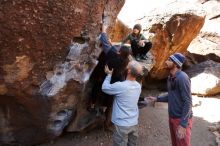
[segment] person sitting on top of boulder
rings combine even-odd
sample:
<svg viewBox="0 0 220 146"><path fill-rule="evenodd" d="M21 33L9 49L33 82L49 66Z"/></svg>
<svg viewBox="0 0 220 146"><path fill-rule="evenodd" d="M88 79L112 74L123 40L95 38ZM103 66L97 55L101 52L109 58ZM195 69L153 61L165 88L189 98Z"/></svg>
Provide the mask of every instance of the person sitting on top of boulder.
<svg viewBox="0 0 220 146"><path fill-rule="evenodd" d="M141 34L142 26L139 24L135 24L133 28L132 34L131 32L122 42L122 44L126 43L130 43L131 45L131 47L133 55L137 61L140 61L141 59L145 60L147 59L147 55L146 55L148 52L152 47L152 43L147 40L144 36L145 35Z"/></svg>

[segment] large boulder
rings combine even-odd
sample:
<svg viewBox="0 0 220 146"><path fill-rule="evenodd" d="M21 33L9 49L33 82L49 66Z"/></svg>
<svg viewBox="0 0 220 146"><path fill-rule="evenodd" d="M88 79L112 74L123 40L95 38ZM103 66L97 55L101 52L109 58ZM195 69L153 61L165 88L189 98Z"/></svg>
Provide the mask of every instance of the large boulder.
<svg viewBox="0 0 220 146"><path fill-rule="evenodd" d="M192 53L201 55L214 54L219 57L220 57L220 31L218 28L220 24L220 1L216 0L211 0L213 1L206 1L200 2L200 8L201 6L206 13L206 16L205 23L198 36L193 40L188 49L188 51Z"/></svg>
<svg viewBox="0 0 220 146"><path fill-rule="evenodd" d="M199 32L204 22L204 17L203 17L187 13L189 14L178 14L174 15L164 24L158 23L154 25L153 26L150 30L150 32L155 33L155 35L152 39L153 44L152 53L154 55L156 62L153 68L150 72L151 77L159 79L164 79L167 75L167 71L164 67L164 63L170 55L176 52L186 54L187 50L187 48L192 40L194 39Z"/></svg>
<svg viewBox="0 0 220 146"><path fill-rule="evenodd" d="M147 37L153 41L153 48L151 51L155 58L156 62L153 68L150 72L150 75L154 78L160 79L165 78L167 72L163 68L164 61L168 58L169 55L175 52L181 52L187 55L189 59L188 66L205 61L209 59L219 62L220 54L220 46L219 42L220 34L218 27L220 24L219 18L220 19L220 4L219 0L211 0L213 1L205 0L191 0L189 1L178 0L174 1L167 1L161 2L158 6L153 8L149 6L145 7L145 1L140 1L139 5L140 11L144 11L146 13L137 13L137 15L134 15L131 10L136 3L130 2L125 5L127 9L122 8L122 13L119 15L121 20L128 25L129 28L132 28L135 23L140 23L143 27L143 32ZM128 15L132 17L127 18Z"/></svg>
<svg viewBox="0 0 220 146"><path fill-rule="evenodd" d="M188 54L189 60L191 65L202 62L206 60L212 60L216 62L220 62L220 32L218 28L218 27L220 24L220 6L219 8L220 2L216 0L211 0L213 1L206 1L200 2L200 7L201 5L206 13L206 16L205 23L203 27L197 37L193 40L188 48L189 53Z"/></svg>
<svg viewBox="0 0 220 146"><path fill-rule="evenodd" d="M70 125L75 128L68 129L71 131L79 131L89 126L90 121L87 118L84 123L80 121L85 116L89 117L89 113L85 114L80 113L86 113L86 106L87 96L85 88L90 75L96 64L96 59L101 51L95 47L95 39L99 34L102 23L109 26L113 26L117 16L125 1L106 0L84 1L65 0L65 1L43 1L12 0L10 1L0 1L0 86L0 145L14 143L12 144L31 145L56 137L61 134L65 126Z"/></svg>
<svg viewBox="0 0 220 146"><path fill-rule="evenodd" d="M143 28L143 33L148 39L152 41L153 45L151 52L153 56L154 60L153 68L149 71L150 76L155 79L164 79L167 75L167 71L164 67L164 63L171 54L178 52L185 54L187 53L187 49L191 42L199 33L205 22L206 14L202 7L198 4L193 5L189 5L189 2L176 1L161 7L159 7L154 9L148 13L143 13L143 16L140 16L140 18L133 21L136 23L140 23ZM131 15L132 11L127 11L127 15ZM131 28L134 26L128 26ZM121 37L118 41L120 41ZM126 20L126 18L123 19ZM125 38L125 33L124 36Z"/></svg>
<svg viewBox="0 0 220 146"><path fill-rule="evenodd" d="M191 90L192 94L194 94L202 96L208 96L215 95L220 93L220 63L215 62L211 60L209 60L195 65L186 70L186 72L189 76L191 79L192 88Z"/></svg>
<svg viewBox="0 0 220 146"><path fill-rule="evenodd" d="M187 53L187 49L191 42L198 34L203 26L205 19L205 14L201 8L197 7L197 5L190 6L186 3L182 2L176 2L165 7L167 8L160 11L156 9L142 19L138 21L144 25L145 30L147 30L150 32L145 34L150 37L153 43L153 47L151 50L155 60L155 65L150 71L150 77L158 79L164 79L167 75L167 71L164 67L164 63L171 54L178 52L185 54Z"/></svg>

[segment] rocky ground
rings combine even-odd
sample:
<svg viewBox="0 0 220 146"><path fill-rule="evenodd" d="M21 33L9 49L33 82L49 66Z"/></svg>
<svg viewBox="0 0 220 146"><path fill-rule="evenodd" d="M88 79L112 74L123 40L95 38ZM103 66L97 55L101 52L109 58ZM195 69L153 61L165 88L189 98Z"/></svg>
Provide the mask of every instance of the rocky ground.
<svg viewBox="0 0 220 146"><path fill-rule="evenodd" d="M170 137L169 132L167 120L168 120L167 109L167 104L156 104L156 106L150 105L147 107L140 110L139 139L139 146L167 146L171 145ZM193 108L194 114L191 144L193 146L217 146L215 141L215 137L209 130L209 126L213 125L216 121L220 121L220 117L216 111L220 111L220 106L218 106L220 103L220 99L212 98L202 98L194 97L194 103L195 107ZM49 143L40 145L41 146L99 146L112 146L112 137L111 139L112 132L106 131L101 127L100 127L90 132L80 133L69 133L64 135Z"/></svg>

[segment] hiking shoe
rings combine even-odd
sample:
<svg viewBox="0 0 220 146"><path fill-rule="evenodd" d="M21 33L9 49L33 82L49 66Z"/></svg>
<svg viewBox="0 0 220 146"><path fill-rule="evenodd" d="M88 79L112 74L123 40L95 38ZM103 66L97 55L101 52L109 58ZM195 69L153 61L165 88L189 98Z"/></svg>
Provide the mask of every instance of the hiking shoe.
<svg viewBox="0 0 220 146"><path fill-rule="evenodd" d="M143 60L147 60L148 58L148 56L146 55L142 55L141 58Z"/></svg>

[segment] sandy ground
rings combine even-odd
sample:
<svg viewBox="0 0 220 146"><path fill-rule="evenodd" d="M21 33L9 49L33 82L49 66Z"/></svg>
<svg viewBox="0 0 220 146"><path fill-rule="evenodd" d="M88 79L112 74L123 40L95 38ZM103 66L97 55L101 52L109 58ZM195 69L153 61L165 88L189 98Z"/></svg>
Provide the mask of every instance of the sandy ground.
<svg viewBox="0 0 220 146"><path fill-rule="evenodd" d="M170 146L171 144L169 130L168 126L168 122L167 105L165 104L156 104L155 108L151 105L140 110L139 127L139 135L138 146ZM218 113L220 110L220 99L213 99L201 98L193 97L196 104L202 104L193 108L194 113L192 134L191 141L191 146L218 146L215 142L215 136L208 130L208 126L212 125L215 122L220 121L220 116ZM42 146L112 146L112 133L104 130L100 127L90 132L84 133L71 133L65 134L52 142L47 144L39 145Z"/></svg>

